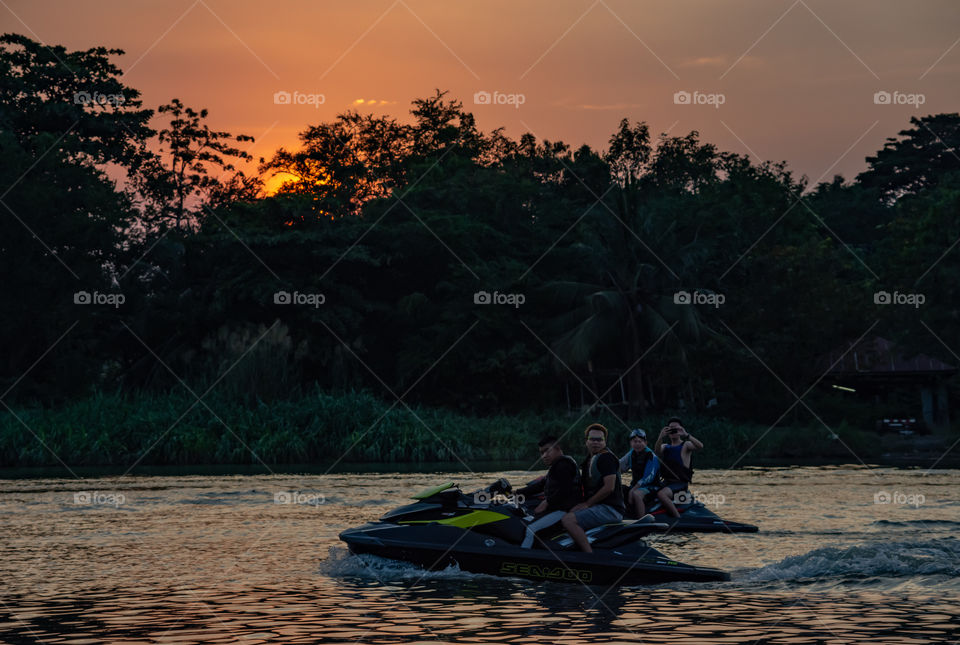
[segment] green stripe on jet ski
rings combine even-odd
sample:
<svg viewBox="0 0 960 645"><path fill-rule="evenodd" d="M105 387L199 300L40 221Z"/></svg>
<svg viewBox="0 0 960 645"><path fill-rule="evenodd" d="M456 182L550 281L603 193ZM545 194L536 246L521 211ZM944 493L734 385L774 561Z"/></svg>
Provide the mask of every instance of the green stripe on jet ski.
<svg viewBox="0 0 960 645"><path fill-rule="evenodd" d="M508 515L486 510L478 510L460 516L442 519L420 520L410 520L398 522L401 524L426 524L433 523L449 525L465 529L480 525L503 520L509 517Z"/></svg>
<svg viewBox="0 0 960 645"><path fill-rule="evenodd" d="M416 495L412 496L412 499L422 500L455 486L454 482L450 482L421 492Z"/></svg>

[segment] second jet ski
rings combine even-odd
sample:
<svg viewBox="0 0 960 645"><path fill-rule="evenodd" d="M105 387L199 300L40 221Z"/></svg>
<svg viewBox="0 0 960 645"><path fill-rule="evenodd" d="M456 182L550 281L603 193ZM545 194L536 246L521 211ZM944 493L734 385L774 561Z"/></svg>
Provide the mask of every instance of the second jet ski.
<svg viewBox="0 0 960 645"><path fill-rule="evenodd" d="M704 505L689 495L691 501L685 502L675 499L674 504L680 514L678 518L671 517L658 501L647 511L654 516L656 522L667 523L670 527L669 532L676 533L710 532L723 533L754 533L759 531L757 526L722 519Z"/></svg>

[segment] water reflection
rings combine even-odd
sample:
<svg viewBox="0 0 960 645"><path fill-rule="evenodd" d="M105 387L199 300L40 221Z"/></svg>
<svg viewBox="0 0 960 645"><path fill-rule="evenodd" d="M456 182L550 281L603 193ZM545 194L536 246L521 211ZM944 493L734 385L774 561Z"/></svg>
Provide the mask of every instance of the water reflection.
<svg viewBox="0 0 960 645"><path fill-rule="evenodd" d="M368 521L436 479L428 475L367 476L361 475L311 476L106 478L78 483L65 480L0 480L0 643L233 643L348 643L477 642L600 643L625 642L718 643L941 643L960 638L960 544L956 509L960 501L954 473L885 472L884 490L923 491L928 502L920 508L876 506L877 473L851 469L751 470L730 474L698 470L705 485L723 491L729 505L722 513L734 520L757 520L763 532L748 536L670 536L656 546L685 561L734 571L732 582L609 589L497 578L450 571L424 572L403 564L350 557L335 536L342 529ZM327 500L320 506L275 503L276 491L317 491ZM73 500L77 489L124 494L121 504L82 505ZM461 477L464 487L489 481L490 474ZM822 495L826 491L847 491L838 498Z"/></svg>
<svg viewBox="0 0 960 645"><path fill-rule="evenodd" d="M93 591L74 599L7 597L6 607L18 607L0 623L2 642L97 643L109 635L109 642L252 642L319 643L342 642L385 643L420 641L461 642L666 642L688 644L756 642L767 643L869 642L878 643L915 643L946 642L960 634L960 611L955 602L922 602L880 595L790 597L782 594L752 594L741 591L628 589L600 590L550 583L532 585L510 580L432 580L405 587L387 587L366 581L325 582L314 587L296 590L272 587L221 589L150 588L133 595L130 588Z"/></svg>

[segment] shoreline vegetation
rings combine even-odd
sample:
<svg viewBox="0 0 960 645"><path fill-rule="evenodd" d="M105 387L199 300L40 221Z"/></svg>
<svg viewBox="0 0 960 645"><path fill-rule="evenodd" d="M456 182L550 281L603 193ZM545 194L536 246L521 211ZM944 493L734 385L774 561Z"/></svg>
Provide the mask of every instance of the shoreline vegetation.
<svg viewBox="0 0 960 645"><path fill-rule="evenodd" d="M334 465L342 471L373 466L445 465L466 470L483 463L518 464L536 462L536 439L548 433L564 435L568 453L578 454L581 429L594 420L603 423L611 430L611 449L620 454L628 449L628 426L605 410L580 416L561 410L483 417L470 416L439 408L393 404L363 390L332 394L318 390L294 398L250 405L228 397L212 396L200 404L188 393L96 394L54 408L24 407L0 417L0 467L21 469L68 466L118 468L168 466ZM702 468L780 464L816 459L821 463L878 463L931 467L955 440L957 432L920 436L880 435L842 423L833 426L775 427L737 422L719 417L683 414L685 425L706 444L696 463ZM656 436L668 413L629 423ZM949 454L937 466L958 466Z"/></svg>
<svg viewBox="0 0 960 645"><path fill-rule="evenodd" d="M953 245L960 236L960 156L943 152L960 148L960 112L906 115L856 176L811 180L780 161L718 148L698 132L654 132L641 113L609 114L609 139L598 146L479 127L476 108L440 88L411 102L402 114L354 108L301 122L296 145L269 150L254 164L250 136L221 130L222 117L173 97L150 106L124 76L124 52L100 47L73 51L19 34L0 35L0 177L8 178L0 227L0 328L0 466L111 466L290 463L472 463L533 458L538 437L573 427L569 452L582 450L576 435L587 421L601 421L615 432L612 449L626 450L626 428L613 415L592 409L578 421L567 406L598 399L654 434L674 407L704 412L680 415L707 446L697 465L745 465L769 459L844 461L956 457L957 426L914 438L873 432L882 418L923 418L929 427L944 427L960 401L960 376L949 341L960 336L960 265Z"/></svg>

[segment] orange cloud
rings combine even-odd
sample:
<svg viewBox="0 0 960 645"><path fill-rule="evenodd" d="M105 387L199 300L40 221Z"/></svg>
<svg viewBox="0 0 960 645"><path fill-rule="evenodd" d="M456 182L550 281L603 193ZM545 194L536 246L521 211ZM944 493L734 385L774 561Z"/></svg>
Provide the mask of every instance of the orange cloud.
<svg viewBox="0 0 960 645"><path fill-rule="evenodd" d="M352 105L356 106L375 107L383 106L388 105L393 105L397 104L397 101L392 101L373 99L366 99L358 98L353 101Z"/></svg>

